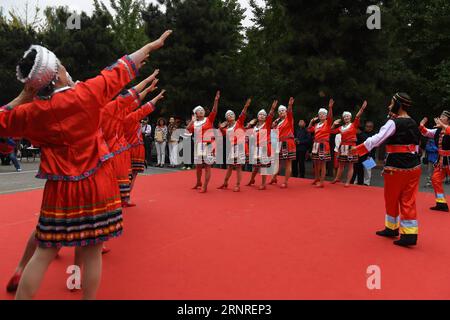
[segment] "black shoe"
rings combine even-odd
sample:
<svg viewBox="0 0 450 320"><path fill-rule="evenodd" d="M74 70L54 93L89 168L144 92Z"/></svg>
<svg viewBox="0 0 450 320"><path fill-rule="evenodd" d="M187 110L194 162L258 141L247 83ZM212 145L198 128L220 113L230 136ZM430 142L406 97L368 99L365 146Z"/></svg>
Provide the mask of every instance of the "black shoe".
<svg viewBox="0 0 450 320"><path fill-rule="evenodd" d="M399 229L391 230L393 229L386 228L385 229L381 231L378 231L377 230L376 235L386 237L395 237L399 236Z"/></svg>
<svg viewBox="0 0 450 320"><path fill-rule="evenodd" d="M393 242L395 246L396 245L405 247L414 246L417 244L417 234L402 234L400 237L400 239Z"/></svg>
<svg viewBox="0 0 450 320"><path fill-rule="evenodd" d="M448 203L436 203L436 206L435 207L431 207L430 210L436 211L449 212L449 208L447 204Z"/></svg>

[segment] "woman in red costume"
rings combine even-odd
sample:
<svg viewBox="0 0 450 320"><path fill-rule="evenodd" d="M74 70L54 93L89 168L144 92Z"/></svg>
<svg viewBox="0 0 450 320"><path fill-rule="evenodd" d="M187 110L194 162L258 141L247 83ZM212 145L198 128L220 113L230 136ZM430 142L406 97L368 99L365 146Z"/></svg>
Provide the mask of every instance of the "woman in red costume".
<svg viewBox="0 0 450 320"><path fill-rule="evenodd" d="M309 132L314 133L314 140L311 157L314 162L314 167L315 179L312 184L323 189L326 172L326 162L331 160L330 147L330 138L331 128L333 121L333 112L334 100L330 98L329 104L329 108L328 112L325 108L321 108L318 113L318 117L311 120L308 129Z"/></svg>
<svg viewBox="0 0 450 320"><path fill-rule="evenodd" d="M38 289L48 267L62 246L72 246L81 247L83 266L83 299L94 299L101 279L101 253L102 243L122 233L122 218L120 196L114 171L111 162L106 160L112 157L99 126L101 109L128 83L136 76L137 72L152 51L159 49L171 32L169 31L156 41L148 44L131 55L120 59L113 65L102 71L100 75L85 82L79 82L74 88L70 87L70 78L64 67L52 52L41 46L33 46L26 52L17 69L19 79L39 92L35 99L20 99L28 95L23 94L0 110L0 135L9 136L25 137L41 147L42 156L38 177L46 179L41 210L36 232L38 247L23 271L16 295L16 299L31 299Z"/></svg>
<svg viewBox="0 0 450 320"><path fill-rule="evenodd" d="M251 186L255 184L255 179L257 174L260 173L262 177L262 183L258 189L261 190L266 190L266 182L268 173L264 171L271 167L274 162L271 159L272 152L271 137L272 122L275 109L279 102L275 100L272 105L269 114L263 109L258 112L257 119L251 121L247 127L249 128L253 125L253 131L249 139L249 161L253 167L251 178L247 186Z"/></svg>
<svg viewBox="0 0 450 320"><path fill-rule="evenodd" d="M145 98L148 93L156 90L156 85L158 81L156 77L160 70L156 70L152 75L133 88L127 91L127 93L108 103L103 109L101 115L101 127L103 131L106 142L110 150L114 155L112 161L120 190L122 206L127 208L130 198L130 158L128 150L129 146L124 134L124 120L126 116L135 110ZM149 87L145 88L150 82L151 84Z"/></svg>
<svg viewBox="0 0 450 320"><path fill-rule="evenodd" d="M208 117L205 117L205 111L203 107L199 106L193 109L194 114L191 121L186 128L187 131L193 134L194 144L194 162L196 166L196 173L197 181L193 189L201 189L200 193L206 193L211 176L211 167L215 161L215 140L213 127L215 118L217 114L218 106L220 98L220 91L217 91L215 98L213 107ZM202 172L205 168L205 180L203 185L202 183Z"/></svg>
<svg viewBox="0 0 450 320"><path fill-rule="evenodd" d="M281 184L281 188L287 188L289 178L291 177L292 169L292 162L296 157L296 148L294 132L294 128L293 107L294 99L292 96L289 101L288 108L282 105L278 109L279 118L275 120L273 128L278 130L279 152L279 163L277 166L278 170L273 176L270 184L274 184L277 183L277 177L283 161L285 164L285 180L283 184Z"/></svg>
<svg viewBox="0 0 450 320"><path fill-rule="evenodd" d="M236 169L237 180L236 185L233 190L235 192L240 192L240 187L242 172L242 165L245 164L246 158L246 154L245 131L244 124L247 114L247 110L251 103L251 99L248 99L237 121L234 112L230 110L227 111L225 115L226 121L219 126L223 135L226 136L228 154L227 152L227 169L223 185L217 189L227 189L229 180L234 169Z"/></svg>
<svg viewBox="0 0 450 320"><path fill-rule="evenodd" d="M340 182L341 177L346 165L348 166L347 177L345 187L350 187L350 182L353 176L353 164L358 162L358 155L352 155L350 151L356 146L357 136L357 131L360 124L360 118L362 114L367 106L367 101L364 102L352 123L352 114L346 110L342 116L342 120L336 120L333 124L331 131L332 134L341 134L341 141L339 146L337 155L339 164L335 178L332 183L333 184ZM343 119L344 124L340 126Z"/></svg>

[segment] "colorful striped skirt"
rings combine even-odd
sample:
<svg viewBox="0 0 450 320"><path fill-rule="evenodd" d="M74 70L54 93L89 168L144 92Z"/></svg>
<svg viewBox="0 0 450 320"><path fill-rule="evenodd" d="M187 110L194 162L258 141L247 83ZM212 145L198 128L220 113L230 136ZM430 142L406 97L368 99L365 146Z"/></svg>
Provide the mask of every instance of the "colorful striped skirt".
<svg viewBox="0 0 450 320"><path fill-rule="evenodd" d="M135 173L139 173L144 172L145 168L145 149L144 145L140 144L137 146L135 146L130 149L131 163L131 168L134 174Z"/></svg>
<svg viewBox="0 0 450 320"><path fill-rule="evenodd" d="M107 161L92 175L82 180L74 182L48 180L45 185L40 215L36 231L36 239L39 247L87 246L98 244L122 234L122 212L120 194L114 169L111 161Z"/></svg>
<svg viewBox="0 0 450 320"><path fill-rule="evenodd" d="M351 149L355 147L354 146L348 145L341 145L339 148L339 154L338 158L339 162L344 162L357 163L359 159L358 155L357 154L353 154L351 153Z"/></svg>
<svg viewBox="0 0 450 320"><path fill-rule="evenodd" d="M330 147L329 142L325 141L321 142L314 142L313 145L311 155L311 159L314 160L325 161L329 161L331 160Z"/></svg>
<svg viewBox="0 0 450 320"><path fill-rule="evenodd" d="M288 139L284 141L279 141L280 147L279 156L279 160L295 160L296 158L296 147L294 139L292 138L293 139Z"/></svg>
<svg viewBox="0 0 450 320"><path fill-rule="evenodd" d="M114 156L112 160L120 192L122 202L128 202L130 199L130 175L132 171L131 168L131 159L130 154L128 150L120 153Z"/></svg>

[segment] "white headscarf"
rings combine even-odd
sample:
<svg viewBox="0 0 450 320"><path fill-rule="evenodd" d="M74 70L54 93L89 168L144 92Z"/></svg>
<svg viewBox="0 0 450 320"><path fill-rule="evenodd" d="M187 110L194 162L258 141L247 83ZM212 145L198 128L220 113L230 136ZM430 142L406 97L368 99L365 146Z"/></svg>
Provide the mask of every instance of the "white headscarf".
<svg viewBox="0 0 450 320"><path fill-rule="evenodd" d="M204 111L203 112L205 111L203 107L202 106L198 106L193 109L193 113L195 114L200 111Z"/></svg>
<svg viewBox="0 0 450 320"><path fill-rule="evenodd" d="M42 46L38 45L32 45L25 53L23 57L25 58L32 50L36 50L37 54L32 68L29 74L26 76L21 73L19 66L16 67L16 71L17 79L23 83L25 83L36 89L40 89L44 88L50 84L56 77L58 72L58 68L60 64L58 59L55 54L46 48Z"/></svg>
<svg viewBox="0 0 450 320"><path fill-rule="evenodd" d="M225 118L228 118L228 116L235 116L235 114L232 110L228 110L225 114Z"/></svg>
<svg viewBox="0 0 450 320"><path fill-rule="evenodd" d="M320 108L318 112L319 115L322 113L326 115L328 115L328 110L324 108Z"/></svg>
<svg viewBox="0 0 450 320"><path fill-rule="evenodd" d="M352 117L352 113L351 113L347 111L345 111L344 113L343 111L342 117L348 116Z"/></svg>
<svg viewBox="0 0 450 320"><path fill-rule="evenodd" d="M280 105L278 109L278 112L287 111L287 107L283 105Z"/></svg>
<svg viewBox="0 0 450 320"><path fill-rule="evenodd" d="M258 112L258 116L261 114L265 115L266 116L267 116L267 112L263 109L262 109Z"/></svg>

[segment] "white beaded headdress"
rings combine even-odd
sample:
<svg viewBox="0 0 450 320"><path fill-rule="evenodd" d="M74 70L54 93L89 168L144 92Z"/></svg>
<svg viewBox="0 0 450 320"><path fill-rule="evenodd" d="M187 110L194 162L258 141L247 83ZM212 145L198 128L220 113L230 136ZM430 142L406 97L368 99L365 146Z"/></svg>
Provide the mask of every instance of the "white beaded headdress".
<svg viewBox="0 0 450 320"><path fill-rule="evenodd" d="M36 50L37 54L32 68L29 74L26 76L21 73L19 66L16 67L17 79L23 83L25 83L38 90L44 88L50 84L56 77L58 72L58 68L60 64L58 59L55 54L46 48L42 46L38 45L32 45L25 53L23 57L25 58L32 50Z"/></svg>

